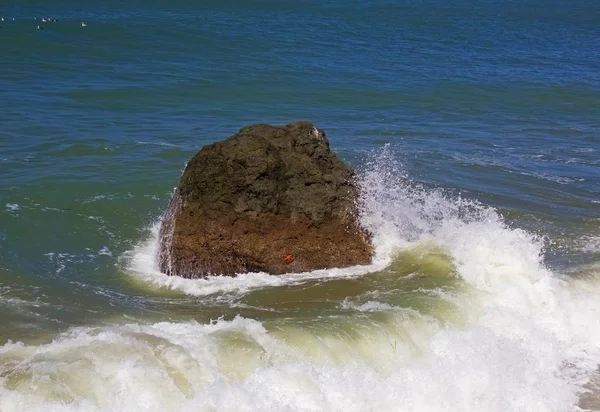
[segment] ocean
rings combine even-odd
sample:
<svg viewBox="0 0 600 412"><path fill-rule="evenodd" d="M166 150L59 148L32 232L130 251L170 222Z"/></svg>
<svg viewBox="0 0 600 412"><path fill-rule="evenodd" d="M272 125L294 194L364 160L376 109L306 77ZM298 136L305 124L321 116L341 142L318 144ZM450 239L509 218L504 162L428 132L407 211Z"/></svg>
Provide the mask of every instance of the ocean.
<svg viewBox="0 0 600 412"><path fill-rule="evenodd" d="M600 409L600 3L595 0L481 0L249 1L133 0L10 0L0 3L0 261L0 411L572 411ZM361 223L372 232L376 253L372 265L275 276L262 273L191 280L158 273L155 263L159 222L187 161L204 145L221 140L252 123L284 124L307 119L325 131L335 153L356 170L362 193Z"/></svg>

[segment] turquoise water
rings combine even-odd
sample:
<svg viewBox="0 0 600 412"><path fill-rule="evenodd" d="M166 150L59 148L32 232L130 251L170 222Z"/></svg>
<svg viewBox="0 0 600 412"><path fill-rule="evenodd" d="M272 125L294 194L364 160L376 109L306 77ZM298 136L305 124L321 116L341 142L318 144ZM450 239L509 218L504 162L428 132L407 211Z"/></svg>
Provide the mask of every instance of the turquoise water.
<svg viewBox="0 0 600 412"><path fill-rule="evenodd" d="M337 1L164 2L160 1L28 1L0 5L0 217L0 405L0 410L411 410L544 410L600 409L599 376L600 167L600 4L591 0L561 1L372 1L350 5ZM260 274L193 281L164 277L152 267L158 222L187 160L203 145L225 138L251 122L281 124L306 119L325 130L335 152L356 169L365 189L363 223L375 233L377 258L373 266L276 277Z"/></svg>

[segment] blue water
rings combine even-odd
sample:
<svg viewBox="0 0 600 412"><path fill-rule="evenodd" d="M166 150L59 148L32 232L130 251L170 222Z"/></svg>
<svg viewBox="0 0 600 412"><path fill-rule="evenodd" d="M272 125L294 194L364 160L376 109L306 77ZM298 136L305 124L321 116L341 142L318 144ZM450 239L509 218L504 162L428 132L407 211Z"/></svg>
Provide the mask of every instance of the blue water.
<svg viewBox="0 0 600 412"><path fill-rule="evenodd" d="M461 1L368 1L351 5L340 1L205 1L83 1L25 1L0 5L0 178L0 344L17 340L36 346L59 338L75 328L186 321L192 318L203 324L224 315L227 322L237 314L258 322L300 315L306 323L328 313L325 306L309 307L315 296L340 303L339 316L347 306L345 292L327 299L323 291L288 291L285 317L266 310L283 290L267 288L254 298L244 295L242 307L223 303L219 296L230 286L215 286L214 294L196 293L205 286L173 286L160 277L159 286L141 285L131 274L131 258L148 242L187 160L204 145L229 136L245 125L309 120L326 132L333 149L363 177L372 172L372 162L392 193L401 180L399 197L386 196L386 189L373 198L397 201L398 210L410 207L401 200L422 193L409 206L426 205L439 189L455 202L403 216L427 216L433 239L445 239L431 220L449 221L445 211L466 200L492 209L506 227L490 223L489 236L504 239L505 230L522 230L540 243L540 264L556 276L597 277L600 253L600 3L593 0ZM52 411L52 390L34 392L31 381L11 376L15 356L7 346L0 358L0 387L13 392L0 392L0 410L15 410L17 392L26 407L37 408L29 396L40 395ZM106 410L121 409L101 402L117 390L112 387L102 396L83 391L55 397L82 410L81 399ZM560 410L579 401L561 398L518 408L495 403L471 404L498 410ZM459 277L469 279L459 268L465 258L448 251ZM148 403L149 410L177 410L184 407L155 403ZM373 296L388 287L376 282L363 288ZM314 410L344 410L343 404L329 403ZM502 250L493 248L500 262L485 261L492 267L502 266ZM396 228L421 227L415 222L394 223ZM338 288L351 294L354 284L341 282ZM301 404L290 402L289 410L302 410ZM255 404L250 410L265 410L265 404ZM481 399L466 390L465 399ZM591 317L586 325L589 329L598 323ZM408 410L427 410L421 403ZM41 22L41 18L56 18L58 22ZM594 399L581 404L593 409ZM443 402L429 410L444 410ZM383 250L406 247L399 243ZM500 378L495 386L506 391ZM216 402L217 411L229 408Z"/></svg>

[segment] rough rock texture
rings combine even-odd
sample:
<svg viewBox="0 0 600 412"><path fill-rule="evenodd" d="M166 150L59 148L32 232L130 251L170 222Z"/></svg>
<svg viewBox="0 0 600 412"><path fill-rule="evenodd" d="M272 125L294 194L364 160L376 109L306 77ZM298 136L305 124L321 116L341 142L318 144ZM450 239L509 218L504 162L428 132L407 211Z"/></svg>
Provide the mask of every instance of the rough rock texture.
<svg viewBox="0 0 600 412"><path fill-rule="evenodd" d="M308 122L297 122L283 126L255 125L243 128L239 133L225 140L204 147L189 162L166 212L161 228L158 260L161 272L188 277L200 277L212 274L234 275L240 273L261 271L276 274L371 263L372 249L367 233L357 225L355 203L357 191L353 183L353 171L338 159L330 149L324 133Z"/></svg>

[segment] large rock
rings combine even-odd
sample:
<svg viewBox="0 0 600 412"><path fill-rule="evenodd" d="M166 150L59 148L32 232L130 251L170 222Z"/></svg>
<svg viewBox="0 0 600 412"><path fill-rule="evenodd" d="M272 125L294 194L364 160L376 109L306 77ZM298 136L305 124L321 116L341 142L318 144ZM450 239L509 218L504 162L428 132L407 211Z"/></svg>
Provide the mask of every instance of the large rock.
<svg viewBox="0 0 600 412"><path fill-rule="evenodd" d="M298 122L278 127L260 124L242 128L239 133L225 140L203 147L187 165L165 215L161 228L158 261L161 272L188 277L200 277L212 274L234 275L239 273L263 271L274 274L365 264L371 262L372 248L367 234L357 223L355 201L358 192L353 182L353 171L336 157L330 148L324 133L308 122Z"/></svg>

